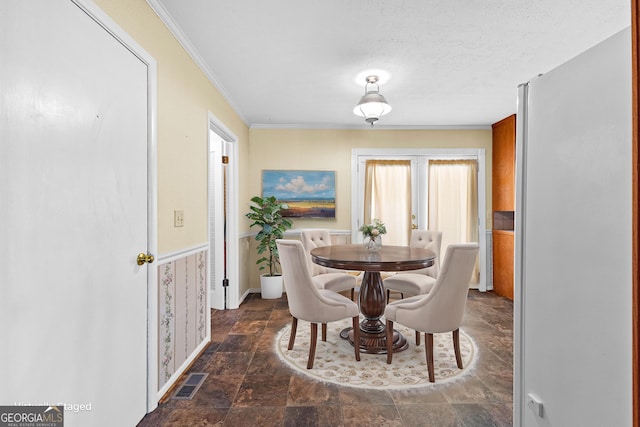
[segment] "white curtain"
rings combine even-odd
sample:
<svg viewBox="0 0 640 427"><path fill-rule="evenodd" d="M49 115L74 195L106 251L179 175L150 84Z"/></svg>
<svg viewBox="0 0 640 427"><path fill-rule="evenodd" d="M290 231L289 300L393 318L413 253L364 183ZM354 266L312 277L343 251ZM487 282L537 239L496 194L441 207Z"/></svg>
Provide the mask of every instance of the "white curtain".
<svg viewBox="0 0 640 427"><path fill-rule="evenodd" d="M364 219L365 223L370 223L376 218L381 220L386 225L387 234L383 236L383 244L408 246L411 227L411 162L407 160L367 160L365 170Z"/></svg>
<svg viewBox="0 0 640 427"><path fill-rule="evenodd" d="M442 247L441 252L443 259L448 245L454 243L478 242L478 219L477 208L478 204L477 185L477 160L433 160L429 162L428 215L428 229L442 231ZM479 268L477 261L471 283L476 285L479 281Z"/></svg>

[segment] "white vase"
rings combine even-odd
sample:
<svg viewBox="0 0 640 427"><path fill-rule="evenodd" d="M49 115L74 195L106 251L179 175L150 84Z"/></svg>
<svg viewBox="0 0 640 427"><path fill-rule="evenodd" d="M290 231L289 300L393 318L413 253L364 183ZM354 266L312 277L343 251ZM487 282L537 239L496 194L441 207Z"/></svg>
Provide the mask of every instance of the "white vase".
<svg viewBox="0 0 640 427"><path fill-rule="evenodd" d="M363 245L371 252L378 252L380 249L382 245L382 237L379 235L375 237L371 236L366 236L364 239Z"/></svg>
<svg viewBox="0 0 640 427"><path fill-rule="evenodd" d="M261 287L261 297L264 299L277 299L281 297L283 292L283 281L281 275L271 276L262 274L260 277Z"/></svg>

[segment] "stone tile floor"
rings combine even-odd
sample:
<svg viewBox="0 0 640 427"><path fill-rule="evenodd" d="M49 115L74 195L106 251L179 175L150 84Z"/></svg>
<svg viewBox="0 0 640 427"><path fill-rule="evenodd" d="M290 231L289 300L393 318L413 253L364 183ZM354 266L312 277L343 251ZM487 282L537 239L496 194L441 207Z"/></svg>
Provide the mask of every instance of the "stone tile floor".
<svg viewBox="0 0 640 427"><path fill-rule="evenodd" d="M168 400L139 422L138 427L180 426L191 427L216 425L233 426L421 426L512 426L512 396L513 302L489 292L483 293L471 290L469 294L467 307L462 329L475 339L479 349L476 368L463 382L409 390L366 390L319 382L297 373L281 362L273 350L273 342L278 331L290 322L286 297L275 300L262 300L259 294L250 295L237 310L212 310L212 342L188 372L206 372L210 374L192 400Z"/></svg>

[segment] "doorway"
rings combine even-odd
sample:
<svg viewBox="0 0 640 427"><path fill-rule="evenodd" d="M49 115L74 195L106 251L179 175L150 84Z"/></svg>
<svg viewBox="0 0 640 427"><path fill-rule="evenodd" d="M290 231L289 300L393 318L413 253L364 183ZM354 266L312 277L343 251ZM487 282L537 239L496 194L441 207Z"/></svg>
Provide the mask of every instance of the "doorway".
<svg viewBox="0 0 640 427"><path fill-rule="evenodd" d="M237 227L237 149L237 138L226 126L210 113L209 118L209 149L208 192L209 252L210 292L210 303L212 308L219 309L237 308L239 305Z"/></svg>
<svg viewBox="0 0 640 427"><path fill-rule="evenodd" d="M485 192L484 149L419 149L377 150L357 149L352 151L352 194L358 195L352 200L353 221L352 226L352 241L359 242L363 238L358 231L361 225L381 215L384 222L392 221L393 227L387 227L388 233L384 240L389 244L406 245L412 229L437 229L447 231L447 239L443 238L443 254L448 243L476 241L480 244L479 262L471 286L482 291L491 289L487 282L487 261L485 219ZM453 210L464 213L455 218L450 215ZM385 190L385 185L392 187Z"/></svg>

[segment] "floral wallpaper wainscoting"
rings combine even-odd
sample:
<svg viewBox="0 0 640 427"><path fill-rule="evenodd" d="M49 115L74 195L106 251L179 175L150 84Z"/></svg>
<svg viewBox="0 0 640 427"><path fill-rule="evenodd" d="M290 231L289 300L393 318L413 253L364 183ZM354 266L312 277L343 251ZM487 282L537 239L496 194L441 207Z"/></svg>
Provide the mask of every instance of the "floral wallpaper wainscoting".
<svg viewBox="0 0 640 427"><path fill-rule="evenodd" d="M208 315L207 280L207 251L206 246L191 251L178 254L160 260L158 267L159 325L158 356L158 386L159 394L165 393L180 376L209 340L210 335Z"/></svg>

